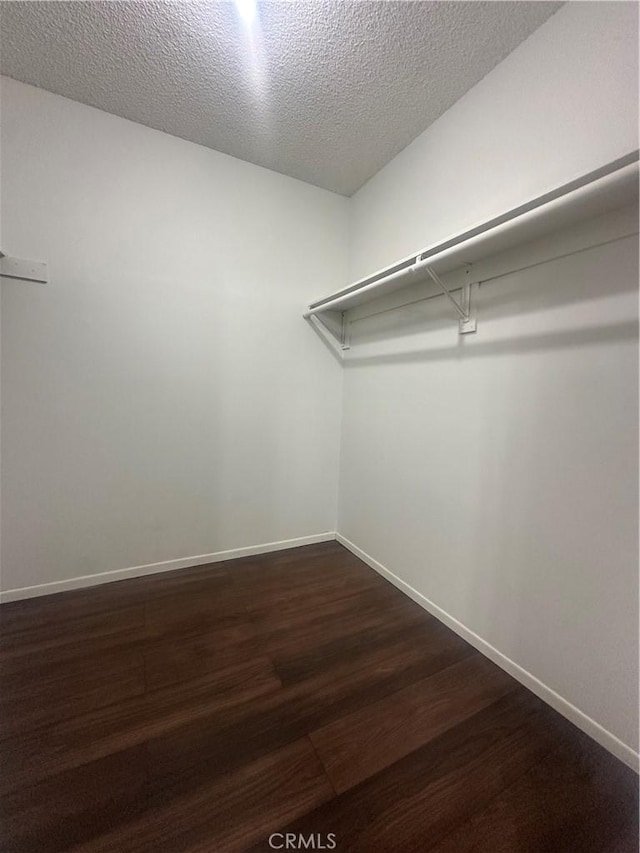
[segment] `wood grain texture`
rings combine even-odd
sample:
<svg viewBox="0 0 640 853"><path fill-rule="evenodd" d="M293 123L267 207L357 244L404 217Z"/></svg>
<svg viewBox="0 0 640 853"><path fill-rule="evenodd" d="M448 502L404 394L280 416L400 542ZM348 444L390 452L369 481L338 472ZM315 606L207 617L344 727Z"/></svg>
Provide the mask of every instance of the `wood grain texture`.
<svg viewBox="0 0 640 853"><path fill-rule="evenodd" d="M484 657L477 655L468 658L362 709L345 716L311 734L311 739L338 793L345 791L385 767L393 763L486 706L495 702L515 687L513 680Z"/></svg>
<svg viewBox="0 0 640 853"><path fill-rule="evenodd" d="M321 841L334 832L337 851L436 851L440 853L637 852L637 777L457 636L336 543L322 544L116 583L0 607L0 850L9 853L108 853L208 853L251 849L268 850L271 833L294 832Z"/></svg>
<svg viewBox="0 0 640 853"><path fill-rule="evenodd" d="M638 839L637 808L632 810L618 794L624 787L627 774L621 767L613 765L603 754L593 752L587 743L582 749L574 742L552 750L510 786L499 793L484 809L473 815L433 849L440 853L470 853L480 849L498 852L517 850L552 850L561 853L597 853L601 851L634 849Z"/></svg>
<svg viewBox="0 0 640 853"><path fill-rule="evenodd" d="M148 810L142 815L94 841L75 850L129 853L142 850L169 853L180 850L197 851L219 850L230 851L243 850L266 832L276 831L278 827L333 796L333 791L309 741L302 739L241 767L231 774L213 777L166 802L162 801L160 807L152 800Z"/></svg>
<svg viewBox="0 0 640 853"><path fill-rule="evenodd" d="M54 726L35 729L26 733L0 740L0 765L3 769L0 785L1 792L43 780L52 775L142 743L169 731L186 729L193 720L203 719L205 724L235 707L241 707L254 697L277 690L280 684L268 658L261 657L244 664L217 672L206 679L184 683L181 688L170 687L124 701L118 701L90 713L69 716Z"/></svg>
<svg viewBox="0 0 640 853"><path fill-rule="evenodd" d="M552 721L543 705L522 690L515 690L457 726L446 731L399 761L338 796L328 804L284 830L298 834L334 832L340 841L339 850L427 850L460 822L490 801L501 790L545 755L558 732L546 724Z"/></svg>
<svg viewBox="0 0 640 853"><path fill-rule="evenodd" d="M0 739L21 731L37 729L114 703L143 695L145 691L145 677L144 658L140 651L131 648L125 652L107 652L88 658L81 656L74 660L30 667L10 673L0 673Z"/></svg>

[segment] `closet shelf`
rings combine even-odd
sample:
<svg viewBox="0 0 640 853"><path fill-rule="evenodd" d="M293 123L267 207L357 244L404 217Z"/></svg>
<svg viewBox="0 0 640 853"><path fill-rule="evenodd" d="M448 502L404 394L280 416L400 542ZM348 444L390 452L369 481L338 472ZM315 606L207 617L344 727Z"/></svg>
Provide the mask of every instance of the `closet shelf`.
<svg viewBox="0 0 640 853"><path fill-rule="evenodd" d="M306 320L317 318L340 342L344 349L348 348L348 327L347 312L353 308L430 277L453 303L460 318L460 333L475 332L475 322L470 303L470 289L473 282L472 265L483 258L556 232L562 229L626 205L638 203L638 164L639 154L637 150L623 157L474 227L401 260L351 285L310 304L303 315ZM462 297L458 300L440 279L440 275L466 266L470 274L469 283L458 288Z"/></svg>
<svg viewBox="0 0 640 853"><path fill-rule="evenodd" d="M0 278L7 278L16 280L33 282L38 283L47 283L48 279L46 263L7 256L1 249L0 252Z"/></svg>

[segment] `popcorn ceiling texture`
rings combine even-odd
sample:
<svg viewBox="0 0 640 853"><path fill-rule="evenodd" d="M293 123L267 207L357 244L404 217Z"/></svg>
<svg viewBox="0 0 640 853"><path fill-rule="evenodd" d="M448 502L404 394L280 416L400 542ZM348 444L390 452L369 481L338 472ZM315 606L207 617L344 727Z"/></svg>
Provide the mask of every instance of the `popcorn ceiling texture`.
<svg viewBox="0 0 640 853"><path fill-rule="evenodd" d="M121 2L0 2L2 74L345 195L351 195L557 10L558 2L298 2L260 2L256 20L248 27L232 2L157 3Z"/></svg>

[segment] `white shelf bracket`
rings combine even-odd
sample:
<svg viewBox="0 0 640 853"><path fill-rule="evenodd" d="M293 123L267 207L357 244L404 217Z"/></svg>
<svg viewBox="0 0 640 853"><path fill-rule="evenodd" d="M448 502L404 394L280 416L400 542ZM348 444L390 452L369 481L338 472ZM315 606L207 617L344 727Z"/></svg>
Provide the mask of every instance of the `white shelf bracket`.
<svg viewBox="0 0 640 853"><path fill-rule="evenodd" d="M477 330L477 320L475 310L472 310L471 301L471 295L472 283L462 285L461 294L461 303L463 310L466 314L466 319L460 319L459 324L459 333L464 334L475 333Z"/></svg>
<svg viewBox="0 0 640 853"><path fill-rule="evenodd" d="M303 316L316 330L326 340L331 341L330 346L337 350L336 344L342 349L349 348L348 341L344 335L349 333L345 326L345 320L343 314L336 311L330 311L323 314L311 314L307 311ZM346 340L347 346L344 345Z"/></svg>
<svg viewBox="0 0 640 853"><path fill-rule="evenodd" d="M42 262L28 260L7 256L0 249L0 277L39 283L48 283L47 267L46 263Z"/></svg>
<svg viewBox="0 0 640 853"><path fill-rule="evenodd" d="M341 336L340 343L342 350L348 350L351 348L350 339L350 323L347 317L346 312L341 312Z"/></svg>
<svg viewBox="0 0 640 853"><path fill-rule="evenodd" d="M461 288L461 299L459 303L451 292L445 285L437 274L429 265L424 268L433 281L437 284L453 305L460 317L459 324L459 333L464 334L475 333L477 330L477 320L471 309L471 283L464 283ZM416 263L423 261L422 257L417 257ZM467 274L470 274L470 265L467 268Z"/></svg>
<svg viewBox="0 0 640 853"><path fill-rule="evenodd" d="M475 333L477 330L477 317L475 308L472 304L472 293L475 283L471 278L471 264L467 264L465 271L467 282L462 286L461 293L461 307L466 314L468 319L465 321L461 319L459 325L459 333L464 334Z"/></svg>

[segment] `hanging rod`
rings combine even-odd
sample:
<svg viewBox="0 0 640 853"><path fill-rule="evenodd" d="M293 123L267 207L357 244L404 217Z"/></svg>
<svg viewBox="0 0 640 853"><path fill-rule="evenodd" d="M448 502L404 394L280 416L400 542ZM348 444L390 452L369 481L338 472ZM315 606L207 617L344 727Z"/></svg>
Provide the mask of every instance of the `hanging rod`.
<svg viewBox="0 0 640 853"><path fill-rule="evenodd" d="M419 257L409 266L392 273L382 278L377 278L370 283L366 283L357 289L357 295L365 294L380 287L381 285L399 281L404 278L413 278L418 273L429 268L429 262L418 259ZM340 306L349 301L355 295L353 291L324 301L313 305L302 315L305 319L322 312L329 310L338 310Z"/></svg>
<svg viewBox="0 0 640 853"><path fill-rule="evenodd" d="M416 273L426 272L438 285L454 304L464 323L468 320L464 310L450 294L433 269L433 265L447 259L465 247L473 248L489 237L500 237L511 226L536 222L540 214L548 210L559 212L568 203L588 200L592 191L601 190L615 194L621 188L617 185L622 182L624 190L628 185L629 179L633 178L634 187L637 186L637 166L640 153L636 150L618 159L538 197L417 254L409 257L332 295L311 303L302 316L306 319L326 311L346 311L352 302L362 296L374 298L375 290L407 280L407 284L416 279ZM578 211L584 213L582 203Z"/></svg>
<svg viewBox="0 0 640 853"><path fill-rule="evenodd" d="M637 228L632 231L626 231L614 237L610 237L591 243L587 247L583 245L577 248L551 255L535 261L528 261L522 266L508 267L504 270L486 275L482 275L481 282L483 286L518 272L546 264L551 261L572 256L584 252L586 248L594 248L610 244L638 233ZM393 304L368 313L349 318L349 324L365 321L377 316L416 305L443 296L442 292L432 292L407 301ZM464 291L465 283L455 285L448 290L451 294ZM346 314L342 317L346 319Z"/></svg>
<svg viewBox="0 0 640 853"><path fill-rule="evenodd" d="M394 273L382 279L375 281L359 290L358 294L371 290L382 283L387 284L418 273L425 271L440 288L442 292L450 300L463 322L467 322L469 318L469 311L463 308L430 265L430 260L424 260L419 257L411 266ZM303 315L305 319L328 310L333 310L334 304L340 303L347 297L338 297L338 298L320 307L311 309Z"/></svg>

